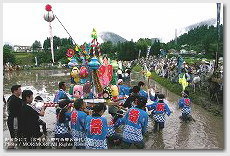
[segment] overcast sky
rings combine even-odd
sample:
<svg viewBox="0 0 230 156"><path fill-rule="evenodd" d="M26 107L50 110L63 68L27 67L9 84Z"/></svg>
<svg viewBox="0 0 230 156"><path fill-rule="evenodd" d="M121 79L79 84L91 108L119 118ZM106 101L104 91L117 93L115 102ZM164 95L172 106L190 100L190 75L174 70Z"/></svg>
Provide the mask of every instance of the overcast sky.
<svg viewBox="0 0 230 156"><path fill-rule="evenodd" d="M93 28L95 28L98 33L105 31L113 32L123 37L128 40L132 39L136 41L140 38L160 38L163 42L167 42L175 37L175 28L179 31L188 26L202 21L214 18L217 16L216 9L216 3L94 3L48 3L52 5L52 9L54 13L60 20L69 32L75 41L79 44L92 41L90 36ZM45 39L50 36L49 31L49 24L43 19L43 15L46 13L45 8L46 3L3 3L3 43L9 42L14 45L31 45L36 40L40 41L42 44ZM62 38L65 37L69 37L57 19L52 22L53 34ZM100 39L99 42L103 42Z"/></svg>

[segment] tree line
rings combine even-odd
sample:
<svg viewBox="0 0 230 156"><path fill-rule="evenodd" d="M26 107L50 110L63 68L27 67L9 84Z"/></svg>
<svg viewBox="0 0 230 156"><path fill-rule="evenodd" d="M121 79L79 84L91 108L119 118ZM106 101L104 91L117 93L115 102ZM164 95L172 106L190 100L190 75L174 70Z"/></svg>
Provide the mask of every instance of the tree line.
<svg viewBox="0 0 230 156"><path fill-rule="evenodd" d="M101 43L100 48L102 54L107 54L109 58L113 59L124 60L130 60L137 59L140 51L140 57L144 57L147 55L147 51L148 47L152 47L150 49L149 55L160 55L160 49L164 49L166 51L173 49L177 51L184 49L188 51L193 50L199 52L205 52L205 56L211 58L215 58L215 52L218 51L219 55L219 56L223 56L223 25L220 25L220 37L218 45L217 31L217 27L213 26L204 25L195 28L181 35L175 39L167 43L163 43L158 40L153 41L148 38L141 38L136 42L131 41L121 42L114 44L110 41ZM55 57L55 62L68 63L68 58L67 60L66 53L67 49L74 49L75 46L71 38L62 38L55 36L53 38L53 45ZM48 37L43 43L43 48L41 45L40 41L36 41L32 44L33 56L37 56L38 64L45 63L52 63L50 48L50 38ZM9 45L4 45L3 50L3 62L4 64L8 62L15 63L15 57L13 52L13 48ZM216 47L219 46L219 52Z"/></svg>
<svg viewBox="0 0 230 156"><path fill-rule="evenodd" d="M181 51L179 50L184 49L188 51L194 50L193 51L200 53L205 52L205 57L210 58L215 58L215 53L218 52L219 56L223 56L223 25L220 25L220 36L219 43L218 45L217 28L213 26L203 25L190 30L186 33L185 33L173 40L167 43L163 43L158 40L153 41L152 43L151 39L145 38L141 38L136 42L132 42L130 41L121 43L113 44L111 43L113 42L108 42L102 43L101 47L102 51L112 57L115 57L120 60L131 60L136 59L139 55L139 51L141 51L140 56L141 57L146 57L147 53L148 46L151 46L149 55L157 55L161 54L160 49L164 49L166 52L171 49L173 49L176 51ZM219 49L216 48L219 46Z"/></svg>

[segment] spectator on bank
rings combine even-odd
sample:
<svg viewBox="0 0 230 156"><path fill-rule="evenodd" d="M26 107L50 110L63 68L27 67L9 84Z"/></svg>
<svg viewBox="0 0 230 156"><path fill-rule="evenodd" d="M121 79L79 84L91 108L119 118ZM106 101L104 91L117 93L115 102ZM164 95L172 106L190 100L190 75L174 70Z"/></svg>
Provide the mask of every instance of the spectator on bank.
<svg viewBox="0 0 230 156"><path fill-rule="evenodd" d="M21 85L13 85L11 88L12 95L8 98L7 103L8 116L7 123L10 133L10 135L12 139L16 137L20 137L21 135L21 110L23 103L20 97L22 92L21 89Z"/></svg>
<svg viewBox="0 0 230 156"><path fill-rule="evenodd" d="M38 138L42 136L42 133L40 132L39 119L39 113L35 110L34 109L32 105L33 97L33 92L30 90L24 90L22 93L23 106L22 109L22 129L23 137L27 139L26 140L28 143L33 142L33 138ZM45 106L43 106L41 110L41 113L45 113ZM34 147L30 147L29 145L29 148L36 148Z"/></svg>
<svg viewBox="0 0 230 156"><path fill-rule="evenodd" d="M39 118L38 122L40 123L38 124L42 126L43 134L46 135L47 135L46 122L45 122ZM36 96L34 101L37 102L42 102L44 105L44 99L43 101L42 97L38 96ZM34 108L39 114L39 116L44 116L45 112L43 111L40 110L42 109L37 109L36 107ZM45 108L46 110L46 107Z"/></svg>

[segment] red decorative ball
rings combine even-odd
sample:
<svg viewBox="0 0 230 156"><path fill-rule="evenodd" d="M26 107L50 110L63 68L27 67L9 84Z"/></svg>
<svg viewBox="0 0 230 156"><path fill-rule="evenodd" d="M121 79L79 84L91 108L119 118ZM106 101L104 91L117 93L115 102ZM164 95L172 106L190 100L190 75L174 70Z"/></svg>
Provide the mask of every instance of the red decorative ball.
<svg viewBox="0 0 230 156"><path fill-rule="evenodd" d="M52 11L52 6L48 4L45 6L45 10L48 11Z"/></svg>

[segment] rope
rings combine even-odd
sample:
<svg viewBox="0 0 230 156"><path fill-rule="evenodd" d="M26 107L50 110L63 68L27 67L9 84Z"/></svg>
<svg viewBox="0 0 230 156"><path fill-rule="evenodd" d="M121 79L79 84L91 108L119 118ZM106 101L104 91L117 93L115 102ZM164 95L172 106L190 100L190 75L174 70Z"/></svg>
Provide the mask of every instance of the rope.
<svg viewBox="0 0 230 156"><path fill-rule="evenodd" d="M62 26L68 34L76 46L76 43L70 34L62 23L56 15L54 13L54 15Z"/></svg>

